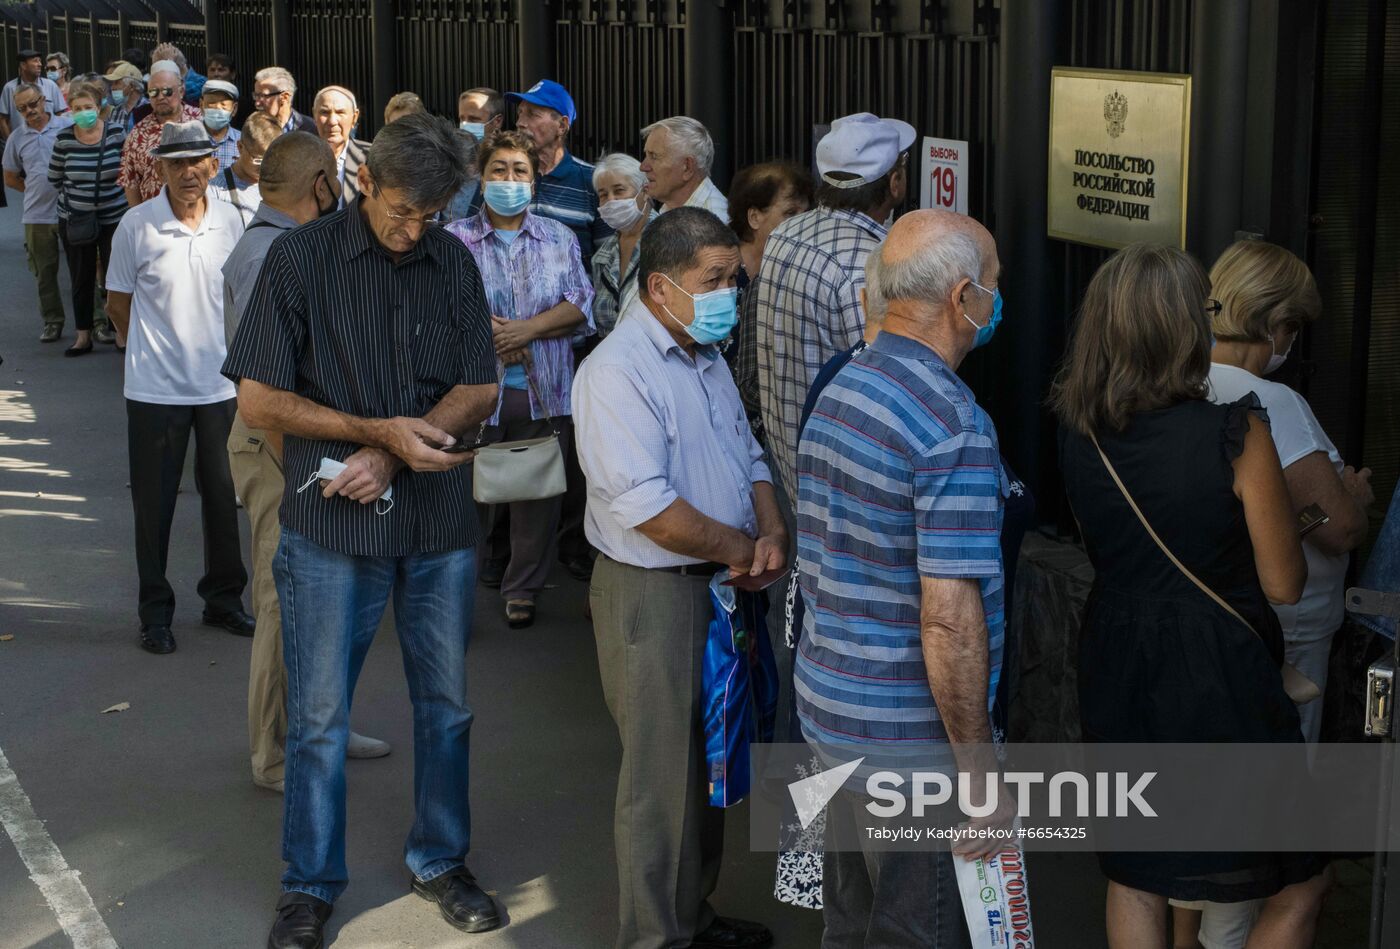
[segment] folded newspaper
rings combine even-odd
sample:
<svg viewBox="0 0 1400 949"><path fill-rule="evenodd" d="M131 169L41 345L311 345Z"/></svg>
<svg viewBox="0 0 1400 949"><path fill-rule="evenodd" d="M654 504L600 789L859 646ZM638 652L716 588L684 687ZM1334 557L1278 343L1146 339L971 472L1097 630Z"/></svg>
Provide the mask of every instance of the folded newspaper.
<svg viewBox="0 0 1400 949"><path fill-rule="evenodd" d="M1031 949L1034 945L1024 855L1019 849L1006 849L987 860L979 859L970 861L954 855L957 880L973 949Z"/></svg>

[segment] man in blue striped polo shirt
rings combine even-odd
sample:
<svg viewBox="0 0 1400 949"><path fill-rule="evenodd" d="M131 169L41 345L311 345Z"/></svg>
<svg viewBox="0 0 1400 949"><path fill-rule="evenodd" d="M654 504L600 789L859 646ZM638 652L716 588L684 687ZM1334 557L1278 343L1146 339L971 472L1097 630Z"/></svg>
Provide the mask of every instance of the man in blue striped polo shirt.
<svg viewBox="0 0 1400 949"><path fill-rule="evenodd" d="M887 756L909 749L947 744L965 767L963 747L991 743L990 712L1000 669L1004 622L1002 566L999 543L1005 488L994 425L955 371L966 355L989 339L1000 317L999 262L992 235L969 217L941 211L916 211L899 219L881 248L879 283L889 308L879 337L836 375L818 399L799 444L797 464L800 589L807 609L794 673L798 710L805 738L839 754ZM860 797L842 791L827 809L830 846L825 858L826 928L836 946L841 933L863 933L866 945L964 946L968 941L949 852L839 852L834 841L856 839L853 829L865 815ZM983 855L995 848L969 840L957 853Z"/></svg>
<svg viewBox="0 0 1400 949"><path fill-rule="evenodd" d="M597 246L612 235L612 229L599 217L597 196L592 182L593 166L574 157L565 144L569 132L576 119L576 107L568 91L560 83L543 79L524 93L508 92L505 99L517 103L516 128L534 140L539 159L539 170L531 212L559 221L569 227L578 239L582 259L587 267Z"/></svg>

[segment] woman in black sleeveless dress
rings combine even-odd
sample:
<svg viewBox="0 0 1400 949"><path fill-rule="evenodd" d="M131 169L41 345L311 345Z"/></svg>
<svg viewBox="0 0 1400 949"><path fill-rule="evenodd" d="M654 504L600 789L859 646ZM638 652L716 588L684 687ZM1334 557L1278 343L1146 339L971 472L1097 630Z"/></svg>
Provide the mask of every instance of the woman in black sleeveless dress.
<svg viewBox="0 0 1400 949"><path fill-rule="evenodd" d="M1256 399L1220 406L1205 400L1210 344L1207 276L1196 261L1176 249L1136 244L1111 257L1091 281L1052 403L1061 423L1060 450L1065 486L1096 575L1082 626L1079 679L1082 728L1087 742L1302 742L1297 711L1281 685L1282 635L1270 601L1293 602L1301 595L1306 568L1279 462ZM1109 880L1108 935L1112 946L1165 946L1166 898L1228 902L1269 897L1249 945L1309 946L1320 900L1322 859L1316 855L1279 853L1101 853L1100 864ZM1254 627L1253 633L1195 586L1162 552L1118 488L1095 447L1094 436L1160 540L1180 561Z"/></svg>

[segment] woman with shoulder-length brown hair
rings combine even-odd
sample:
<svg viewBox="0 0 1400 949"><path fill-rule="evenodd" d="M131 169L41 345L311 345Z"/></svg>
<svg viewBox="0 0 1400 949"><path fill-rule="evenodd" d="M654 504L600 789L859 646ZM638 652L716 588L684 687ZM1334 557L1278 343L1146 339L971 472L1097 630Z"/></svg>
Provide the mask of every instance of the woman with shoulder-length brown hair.
<svg viewBox="0 0 1400 949"><path fill-rule="evenodd" d="M1224 406L1207 399L1211 343L1208 278L1197 261L1173 247L1134 244L1113 255L1090 282L1051 404L1061 423L1060 450L1065 486L1096 573L1081 632L1079 684L1082 729L1087 742L1301 742L1298 714L1281 683L1282 636L1270 602L1297 602L1307 573L1286 485L1266 422L1252 396ZM1229 902L1268 897L1249 946L1310 946L1320 898L1322 859L1309 853L1101 853L1099 863L1110 880L1106 924L1111 947L1165 947L1167 898ZM1143 520L1181 563L1247 621L1252 631L1203 592L1161 550ZM1112 477L1110 464L1141 512L1141 520Z"/></svg>

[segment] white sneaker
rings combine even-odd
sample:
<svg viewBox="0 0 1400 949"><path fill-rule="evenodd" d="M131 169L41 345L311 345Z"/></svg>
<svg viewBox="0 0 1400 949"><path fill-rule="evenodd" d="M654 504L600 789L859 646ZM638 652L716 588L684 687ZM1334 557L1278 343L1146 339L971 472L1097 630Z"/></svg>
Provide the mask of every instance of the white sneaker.
<svg viewBox="0 0 1400 949"><path fill-rule="evenodd" d="M387 742L361 735L351 731L349 735L347 750L347 758L356 759L370 759L383 757L389 755L391 751L391 747Z"/></svg>

